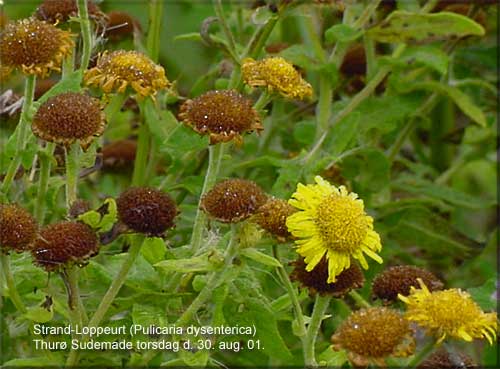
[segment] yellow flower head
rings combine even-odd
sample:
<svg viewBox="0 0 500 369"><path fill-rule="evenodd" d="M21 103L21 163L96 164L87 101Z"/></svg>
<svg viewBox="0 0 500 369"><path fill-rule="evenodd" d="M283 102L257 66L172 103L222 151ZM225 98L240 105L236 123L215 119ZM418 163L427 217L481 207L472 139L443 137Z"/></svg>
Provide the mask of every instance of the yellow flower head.
<svg viewBox="0 0 500 369"><path fill-rule="evenodd" d="M128 51L120 50L109 53L106 51L99 56L96 66L86 72L84 79L86 84L92 86L100 86L104 93L118 92L121 93L125 92L127 86L131 86L138 94L144 97L154 95L160 90L167 88L170 84L165 76L165 72L162 66L156 64L144 54L136 51Z"/></svg>
<svg viewBox="0 0 500 369"><path fill-rule="evenodd" d="M249 58L243 59L242 70L243 78L247 84L253 87L267 86L270 92L276 91L286 97L302 99L312 96L313 91L311 85L301 77L300 73L295 69L293 65L281 57L269 57L259 61Z"/></svg>
<svg viewBox="0 0 500 369"><path fill-rule="evenodd" d="M24 74L45 77L52 71L60 71L63 59L71 53L74 43L70 32L59 29L54 26L43 21L37 20L33 18L29 18L10 23L3 29L0 38L0 59L3 67L7 67L20 69Z"/></svg>
<svg viewBox="0 0 500 369"><path fill-rule="evenodd" d="M288 203L300 210L287 218L287 226L292 235L297 238L296 243L298 245L297 252L304 257L307 265L306 271L313 270L325 254L328 261L328 283L333 283L342 271L350 267L350 257L357 259L365 270L369 267L363 254L366 254L377 262L382 263L382 259L376 252L381 250L380 236L373 230L373 219L365 213L363 201L354 193L350 193L342 186L337 188L319 176L315 177L316 184L308 185L298 184L297 189Z"/></svg>
<svg viewBox="0 0 500 369"><path fill-rule="evenodd" d="M486 338L492 344L498 328L496 313L484 313L478 305L474 302L469 294L459 289L450 289L442 291L431 292L419 278L420 289L412 287L409 297L398 295L399 299L407 304L406 318L417 323L438 338L438 342L442 342L447 336L449 336L467 341L471 341L475 338Z"/></svg>

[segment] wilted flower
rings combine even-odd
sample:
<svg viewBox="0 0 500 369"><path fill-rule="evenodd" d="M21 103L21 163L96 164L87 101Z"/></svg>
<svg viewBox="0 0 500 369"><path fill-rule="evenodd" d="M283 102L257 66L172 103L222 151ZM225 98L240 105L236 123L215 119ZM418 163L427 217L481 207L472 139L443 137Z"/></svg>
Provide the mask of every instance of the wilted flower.
<svg viewBox="0 0 500 369"><path fill-rule="evenodd" d="M31 214L17 204L0 204L0 251L6 253L12 250L17 252L21 252L27 250L36 237L37 231L37 224Z"/></svg>
<svg viewBox="0 0 500 369"><path fill-rule="evenodd" d="M417 369L469 369L477 367L472 359L467 355L463 353L454 353L448 352L443 348L441 348L435 352L428 357L417 366Z"/></svg>
<svg viewBox="0 0 500 369"><path fill-rule="evenodd" d="M71 33L59 29L54 26L43 21L37 20L32 18L28 18L13 22L8 24L2 32L0 36L0 60L2 65L6 67L16 68L20 70L25 74L38 76L43 78L48 75L50 71L60 71L63 59L67 56L71 54L74 44Z"/></svg>
<svg viewBox="0 0 500 369"><path fill-rule="evenodd" d="M325 255L328 262L328 282L335 282L337 276L351 265L351 257L358 260L363 268L367 269L368 265L363 253L380 263L382 259L376 252L381 250L380 236L373 229L373 218L365 214L363 201L354 193L349 193L342 185L338 188L332 185L319 176L315 177L316 184L306 186L299 183L289 203L300 211L288 217L286 223L291 234L296 238L297 252L304 257L307 265L306 271L312 271Z"/></svg>
<svg viewBox="0 0 500 369"><path fill-rule="evenodd" d="M293 65L281 57L269 57L259 61L249 58L243 59L242 70L243 78L247 84L253 87L267 87L270 92L277 92L285 97L302 99L312 96L312 88L310 84L303 79L299 72L295 69Z"/></svg>
<svg viewBox="0 0 500 369"><path fill-rule="evenodd" d="M124 93L128 85L141 96L153 96L160 90L167 88L170 84L166 77L163 67L155 63L145 55L136 51L129 51L119 50L108 53L107 50L99 56L96 66L85 73L84 80L87 85L92 86L98 86L106 93L117 92Z"/></svg>
<svg viewBox="0 0 500 369"><path fill-rule="evenodd" d="M215 144L221 142L225 142L235 139L238 143L242 141L241 137L244 133L263 130L258 113L252 106L252 102L244 97L235 90L217 90L210 91L194 99L186 101L181 107L179 117L186 125L190 126L193 130L202 135L209 135L211 144Z"/></svg>
<svg viewBox="0 0 500 369"><path fill-rule="evenodd" d="M66 92L50 98L40 106L33 119L32 129L34 134L38 137L44 140L65 145L69 145L78 140L85 148L95 137L100 135L104 131L105 123L105 116L99 100L84 94L72 92Z"/></svg>
<svg viewBox="0 0 500 369"><path fill-rule="evenodd" d="M266 202L267 197L261 188L255 183L251 181L240 179L230 179L218 183L208 192L204 195L201 201L201 209L207 213L213 218L224 223L236 223L246 219L256 212L258 208Z"/></svg>
<svg viewBox="0 0 500 369"><path fill-rule="evenodd" d="M337 331L332 337L333 349L338 350L343 349L347 351L350 361L354 364L360 366L366 366L372 363L382 366L386 366L385 359L390 356L399 357L409 356L414 351L414 343L411 333L409 323L398 311L381 307L373 307L371 308L363 309L353 312L341 325Z"/></svg>
<svg viewBox="0 0 500 369"><path fill-rule="evenodd" d="M475 338L486 338L491 345L495 339L498 326L496 313L484 313L478 305L474 302L469 294L459 289L450 289L442 291L430 292L426 285L419 278L420 289L411 286L411 294L407 297L400 295L397 297L407 304L406 318L411 321L415 322L424 328L440 342L449 336L467 341L471 341Z"/></svg>
<svg viewBox="0 0 500 369"><path fill-rule="evenodd" d="M254 221L265 230L275 237L281 242L285 242L292 237L286 225L286 218L296 212L296 209L283 199L271 198L263 205L257 211L253 218Z"/></svg>

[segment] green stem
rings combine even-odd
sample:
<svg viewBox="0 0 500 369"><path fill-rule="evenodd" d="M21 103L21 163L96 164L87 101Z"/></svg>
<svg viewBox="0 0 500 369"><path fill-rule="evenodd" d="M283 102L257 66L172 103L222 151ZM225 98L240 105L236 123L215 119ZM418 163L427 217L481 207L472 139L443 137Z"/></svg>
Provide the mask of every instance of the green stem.
<svg viewBox="0 0 500 369"><path fill-rule="evenodd" d="M409 368L414 368L416 367L434 350L436 342L433 339L426 344L418 354L414 355L412 359L408 362L406 367Z"/></svg>
<svg viewBox="0 0 500 369"><path fill-rule="evenodd" d="M77 198L77 193L78 179L80 164L80 144L78 141L66 148L65 163L66 161L66 204L68 211Z"/></svg>
<svg viewBox="0 0 500 369"><path fill-rule="evenodd" d="M16 287L10 266L10 261L8 255L0 252L0 259L6 284L8 288L9 296L12 302L18 311L22 313L26 313L26 308L24 304L21 299Z"/></svg>
<svg viewBox="0 0 500 369"><path fill-rule="evenodd" d="M317 141L327 130L329 125L329 121L331 114L331 109L333 94L331 81L329 76L323 74L320 76L319 87L319 96L318 103L316 109L317 122L316 137Z"/></svg>
<svg viewBox="0 0 500 369"><path fill-rule="evenodd" d="M253 36L248 45L244 55L254 59L257 58L260 52L271 33L277 23L279 18L278 16L273 16L275 17L270 18L268 22L260 27L257 31Z"/></svg>
<svg viewBox="0 0 500 369"><path fill-rule="evenodd" d="M317 294L313 311L310 322L308 326L306 335L304 343L304 349L305 365L309 367L318 367L316 360L315 355L315 344L316 340L322 320L329 305L332 296L322 296L319 294Z"/></svg>
<svg viewBox="0 0 500 369"><path fill-rule="evenodd" d="M35 218L40 225L44 225L45 210L46 194L48 186L50 176L52 161L52 157L55 147L55 143L47 143L45 150L39 154L40 167L40 171L38 185L37 197L36 201L34 215L35 213Z"/></svg>
<svg viewBox="0 0 500 369"><path fill-rule="evenodd" d="M200 197L199 204L193 228L193 231L191 239L191 249L195 255L198 250L200 249L201 243L206 221L205 213L200 209L201 201L203 197L215 184L224 152L225 145L222 143L209 146L209 161L204 183Z"/></svg>
<svg viewBox="0 0 500 369"><path fill-rule="evenodd" d="M226 17L224 15L222 4L222 0L213 0L214 9L217 17L227 40L230 53L235 59L236 62L239 62L238 57L236 46L235 42L234 37L226 21Z"/></svg>
<svg viewBox="0 0 500 369"><path fill-rule="evenodd" d="M194 314L205 304L212 294L214 290L230 276L232 272L231 266L234 258L236 256L238 249L238 241L237 243L238 235L237 226L233 225L231 231L231 238L224 255L224 265L221 272L213 272L204 287L190 305L178 319L175 324L177 326L184 326L191 321Z"/></svg>
<svg viewBox="0 0 500 369"><path fill-rule="evenodd" d="M149 56L155 63L159 61L160 45L160 40L161 26L163 10L163 0L149 0L149 21L150 23L148 31L147 42L147 49Z"/></svg>
<svg viewBox="0 0 500 369"><path fill-rule="evenodd" d="M365 34L363 38L365 52L366 58L366 78L367 80L371 80L375 72L376 68L376 62L375 43L373 39L369 36Z"/></svg>
<svg viewBox="0 0 500 369"><path fill-rule="evenodd" d="M92 43L93 43L91 30L91 26L89 18L88 9L88 5L87 0L78 0L77 2L78 12L80 20L80 24L83 42L83 46L81 62L80 69L86 70L88 66L93 46Z"/></svg>
<svg viewBox="0 0 500 369"><path fill-rule="evenodd" d="M132 185L137 186L143 185L147 183L146 174L148 158L150 138L149 131L147 124L143 120L140 124L137 145L137 150L135 159L134 163L134 167L132 179Z"/></svg>
<svg viewBox="0 0 500 369"><path fill-rule="evenodd" d="M359 293L353 290L352 289L349 293L349 296L351 296L359 307L364 308L370 308L371 306L371 304L364 299Z"/></svg>
<svg viewBox="0 0 500 369"><path fill-rule="evenodd" d="M87 317L81 297L78 280L79 278L79 272L78 267L74 265L66 269L62 274L63 279L65 283L67 289L68 299L68 306L71 320L73 325L77 324L81 326L86 323Z"/></svg>
<svg viewBox="0 0 500 369"><path fill-rule="evenodd" d="M98 327L118 293L123 285L130 270L140 251L143 241L143 237L135 237L132 242L132 244L124 261L118 273L100 303L97 309L87 325L90 327ZM77 364L79 355L77 350L71 350L71 351L66 362L66 367L74 366ZM85 341L90 337L84 335L80 340Z"/></svg>
<svg viewBox="0 0 500 369"><path fill-rule="evenodd" d="M36 79L35 75L27 75L25 82L24 100L19 123L16 129L17 133L18 133L15 153L10 163L5 177L2 184L1 189L3 194L7 195L21 163L21 154L25 149L28 133L28 129L30 118L30 112L33 102Z"/></svg>
<svg viewBox="0 0 500 369"><path fill-rule="evenodd" d="M106 119L109 125L113 124L114 119L115 115L119 112L125 101L127 97L125 94L119 93L118 94L114 94L111 98L109 103L106 107L105 109Z"/></svg>

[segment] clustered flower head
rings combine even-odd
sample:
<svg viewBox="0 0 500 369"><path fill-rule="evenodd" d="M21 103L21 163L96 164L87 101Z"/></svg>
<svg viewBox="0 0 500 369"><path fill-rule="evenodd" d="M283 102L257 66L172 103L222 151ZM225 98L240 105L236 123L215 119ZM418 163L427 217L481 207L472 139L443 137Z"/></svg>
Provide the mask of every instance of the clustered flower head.
<svg viewBox="0 0 500 369"><path fill-rule="evenodd" d="M267 196L257 184L251 181L242 179L229 179L218 183L208 192L202 197L201 204L201 209L207 213L213 218L224 223L236 223L248 218L257 211L257 209L267 201Z"/></svg>
<svg viewBox="0 0 500 369"><path fill-rule="evenodd" d="M281 242L285 242L292 237L286 225L286 219L291 215L296 212L296 209L283 199L271 198L265 204L260 207L254 216L253 219L258 225L275 237Z"/></svg>
<svg viewBox="0 0 500 369"><path fill-rule="evenodd" d="M35 12L34 15L37 19L46 21L54 24L60 22L66 22L70 17L74 17L78 16L77 0L44 0L39 6ZM87 5L89 17L92 19L103 19L104 15L97 5L92 0L88 0Z"/></svg>
<svg viewBox="0 0 500 369"><path fill-rule="evenodd" d="M387 269L375 277L372 284L372 291L374 296L388 303L398 300L398 293L407 297L410 293L410 288L418 286L418 278L422 279L424 283L431 291L440 290L444 287L443 283L433 274L427 270L410 265L405 265L401 266L394 266Z"/></svg>
<svg viewBox="0 0 500 369"><path fill-rule="evenodd" d="M293 98L304 99L312 96L313 91L311 85L303 79L299 72L295 69L293 65L281 57L269 57L259 61L248 58L244 59L241 69L244 81L249 85L253 87L266 87L271 92L276 92L288 98Z"/></svg>
<svg viewBox="0 0 500 369"><path fill-rule="evenodd" d="M88 225L79 222L65 221L50 225L42 229L31 251L36 264L48 271L57 271L64 267L74 264L83 264L91 257L97 254L99 246L97 235Z"/></svg>
<svg viewBox="0 0 500 369"><path fill-rule="evenodd" d="M210 91L194 99L186 101L181 107L179 117L185 124L201 135L209 135L211 144L215 144L221 142L227 142L233 139L240 144L242 140L241 136L245 133L255 131L259 132L263 129L260 118L257 112L253 107L251 101L234 90L217 90Z"/></svg>
<svg viewBox="0 0 500 369"><path fill-rule="evenodd" d="M118 217L124 224L134 231L149 235L156 236L163 234L166 230L174 226L174 219L178 213L176 205L169 195L159 190L148 187L131 187L120 195L117 202Z"/></svg>
<svg viewBox="0 0 500 369"><path fill-rule="evenodd" d="M350 361L354 364L360 366L366 366L372 363L382 366L386 366L385 361L386 357L404 357L413 353L414 349L414 342L411 332L409 323L398 311L382 307L374 307L363 309L353 312L341 325L337 331L332 337L332 341L334 350L346 350Z"/></svg>
<svg viewBox="0 0 500 369"><path fill-rule="evenodd" d="M29 249L36 236L38 228L36 222L30 213L23 208L16 204L0 204L0 252L7 253L12 250L17 252L21 252Z"/></svg>
<svg viewBox="0 0 500 369"><path fill-rule="evenodd" d="M365 214L363 201L354 193L348 193L344 186L337 188L319 176L315 177L316 184L308 185L298 184L297 189L288 202L299 210L287 218L286 224L292 235L296 238L297 252L304 257L307 265L306 271L312 271L325 256L328 261L328 283L335 282L337 276L351 265L351 258L357 259L365 270L369 267L364 255L365 254L381 264L382 258L376 253L382 249L380 238L373 228L373 218Z"/></svg>
<svg viewBox="0 0 500 369"><path fill-rule="evenodd" d="M21 70L24 74L45 77L52 71L60 71L63 59L71 54L74 44L71 33L67 31L61 30L50 24L33 18L28 18L9 23L2 32L0 36L0 61L3 66Z"/></svg>
<svg viewBox="0 0 500 369"><path fill-rule="evenodd" d="M300 258L293 263L294 268L290 276L291 279L299 282L303 287L308 288L311 294L329 295L329 296L342 298L347 293L354 289L362 288L364 283L364 276L357 263L352 263L350 267L337 276L336 282L332 283L327 283L328 275L328 262L323 258L312 272L308 272L303 258Z"/></svg>
<svg viewBox="0 0 500 369"><path fill-rule="evenodd" d="M457 352L447 352L444 348L440 348L435 352L428 357L417 366L417 369L466 369L477 368L473 360L467 355L463 353Z"/></svg>
<svg viewBox="0 0 500 369"><path fill-rule="evenodd" d="M124 93L129 86L142 97L153 96L160 90L167 88L170 84L165 75L165 71L160 65L156 64L144 54L136 51L129 51L120 50L109 52L106 51L100 55L97 61L97 65L86 72L84 78L85 83L90 86L97 86L101 88L104 93L108 94L113 92Z"/></svg>
<svg viewBox="0 0 500 369"><path fill-rule="evenodd" d="M400 294L398 298L407 304L407 310L405 315L407 319L416 323L427 330L432 335L438 339L438 343L449 337L465 340L469 342L476 338L485 338L492 344L498 329L498 322L496 313L484 313L467 292L455 288L441 291L431 292L420 278L419 280L420 288L411 287L410 295L407 297Z"/></svg>
<svg viewBox="0 0 500 369"><path fill-rule="evenodd" d="M72 92L66 92L50 98L40 106L33 119L32 129L34 134L38 137L46 141L53 142L65 145L70 145L78 140L83 147L87 146L95 137L100 135L104 131L105 123L105 117L100 101L85 94Z"/></svg>

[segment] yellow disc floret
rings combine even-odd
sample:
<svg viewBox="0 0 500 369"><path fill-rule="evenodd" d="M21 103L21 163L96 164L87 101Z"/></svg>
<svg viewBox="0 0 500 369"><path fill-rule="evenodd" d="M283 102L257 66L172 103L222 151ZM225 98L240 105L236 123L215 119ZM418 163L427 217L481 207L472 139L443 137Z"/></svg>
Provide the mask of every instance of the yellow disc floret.
<svg viewBox="0 0 500 369"><path fill-rule="evenodd" d="M351 257L358 260L363 268L367 269L368 265L364 253L381 264L382 260L377 253L381 248L380 238L373 228L373 219L365 213L363 201L354 193L349 193L342 185L338 188L332 185L319 176L316 176L316 184L307 186L299 184L289 203L300 211L287 217L287 226L292 235L297 238L296 243L298 245L297 252L304 257L308 271L312 271L324 256L328 259L329 283L335 282L336 276L349 267Z"/></svg>

